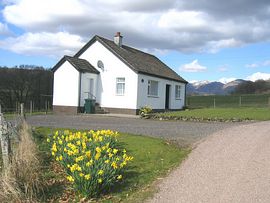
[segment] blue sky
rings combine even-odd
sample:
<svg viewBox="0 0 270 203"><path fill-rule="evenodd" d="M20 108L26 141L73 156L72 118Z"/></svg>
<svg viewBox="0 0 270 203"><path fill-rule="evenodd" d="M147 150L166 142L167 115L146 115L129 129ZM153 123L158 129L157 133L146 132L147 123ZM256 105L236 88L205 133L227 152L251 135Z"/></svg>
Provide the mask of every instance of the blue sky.
<svg viewBox="0 0 270 203"><path fill-rule="evenodd" d="M72 55L96 34L112 39L116 31L120 31L124 37L123 43L151 53L157 56L188 81L199 81L203 80L227 82L237 78L253 80L270 78L270 2L266 0L228 0L223 2L212 0L203 1L165 0L138 0L134 1L114 0L109 1L97 0L88 1L84 0L2 0L0 4L0 66L13 66L22 64L41 65L48 68L53 66L64 54Z"/></svg>

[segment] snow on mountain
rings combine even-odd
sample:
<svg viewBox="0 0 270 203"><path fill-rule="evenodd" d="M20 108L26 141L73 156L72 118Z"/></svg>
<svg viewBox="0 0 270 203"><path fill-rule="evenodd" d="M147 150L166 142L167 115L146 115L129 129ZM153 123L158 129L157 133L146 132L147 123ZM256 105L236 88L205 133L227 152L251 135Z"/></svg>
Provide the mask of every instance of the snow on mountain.
<svg viewBox="0 0 270 203"><path fill-rule="evenodd" d="M241 83L245 81L246 80L242 80L239 79L232 81L225 84L221 82L211 82L204 80L206 81L196 81L192 83L188 83L187 88L187 94L190 95L214 95L212 94L219 95L224 95L229 94Z"/></svg>
<svg viewBox="0 0 270 203"><path fill-rule="evenodd" d="M201 86L206 85L210 83L210 81L205 80L203 81L197 81L191 84L195 87L198 88Z"/></svg>
<svg viewBox="0 0 270 203"><path fill-rule="evenodd" d="M245 82L245 80L239 79L232 81L225 84L224 83L223 89L230 88L231 87L235 87L244 82Z"/></svg>

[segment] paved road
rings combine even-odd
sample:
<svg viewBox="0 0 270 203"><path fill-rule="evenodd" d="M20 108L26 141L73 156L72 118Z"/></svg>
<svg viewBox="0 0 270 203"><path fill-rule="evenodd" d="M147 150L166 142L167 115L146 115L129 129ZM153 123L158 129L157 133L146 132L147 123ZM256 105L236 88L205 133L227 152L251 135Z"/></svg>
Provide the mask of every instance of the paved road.
<svg viewBox="0 0 270 203"><path fill-rule="evenodd" d="M195 142L208 135L220 130L228 128L234 126L239 125L239 123L207 123L191 122L169 121L161 121L145 120L137 118L118 117L114 117L93 115L78 115L74 116L58 115L42 115L29 117L28 116L27 120L31 125L36 126L46 126L55 128L58 127L66 128L87 129L110 129L122 132L127 132L135 134L139 134L152 136L161 137L166 139L175 140L182 143L191 143Z"/></svg>
<svg viewBox="0 0 270 203"><path fill-rule="evenodd" d="M206 203L255 203L257 202L270 203L270 121L238 126L217 132L210 136L193 150L186 161L177 169L161 182L159 186L160 190L149 202L153 203L173 203L177 202L182 203L195 203L199 202Z"/></svg>

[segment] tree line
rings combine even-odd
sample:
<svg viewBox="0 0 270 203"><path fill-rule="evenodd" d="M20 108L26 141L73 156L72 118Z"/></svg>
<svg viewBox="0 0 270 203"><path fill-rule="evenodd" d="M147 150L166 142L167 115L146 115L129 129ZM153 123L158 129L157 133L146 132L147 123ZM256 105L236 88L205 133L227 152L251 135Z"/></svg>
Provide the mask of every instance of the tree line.
<svg viewBox="0 0 270 203"><path fill-rule="evenodd" d="M0 67L0 103L3 111L8 112L14 112L20 103L24 103L25 108L30 108L30 102L34 105L35 110L40 110L44 109L46 105L52 105L52 97L53 79L53 75L52 71L41 66L25 65L22 65L10 68L6 67Z"/></svg>
<svg viewBox="0 0 270 203"><path fill-rule="evenodd" d="M270 80L264 81L266 80L258 80L254 82L250 81L246 81L238 85L233 93L234 94L257 94L270 93Z"/></svg>

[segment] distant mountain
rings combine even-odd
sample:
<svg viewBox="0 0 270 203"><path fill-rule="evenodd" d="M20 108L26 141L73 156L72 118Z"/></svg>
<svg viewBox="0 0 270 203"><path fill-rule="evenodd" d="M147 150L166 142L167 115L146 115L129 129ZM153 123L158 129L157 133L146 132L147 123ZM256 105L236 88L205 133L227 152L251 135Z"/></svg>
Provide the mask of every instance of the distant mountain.
<svg viewBox="0 0 270 203"><path fill-rule="evenodd" d="M242 83L246 81L244 80L238 79L231 82L224 84L220 82L216 82L202 81L192 83L188 83L187 88L187 94L190 95L225 95L229 94L234 91L237 86Z"/></svg>

